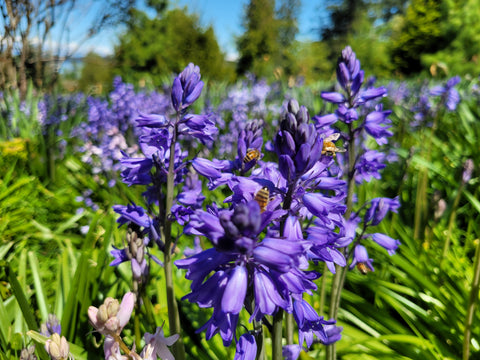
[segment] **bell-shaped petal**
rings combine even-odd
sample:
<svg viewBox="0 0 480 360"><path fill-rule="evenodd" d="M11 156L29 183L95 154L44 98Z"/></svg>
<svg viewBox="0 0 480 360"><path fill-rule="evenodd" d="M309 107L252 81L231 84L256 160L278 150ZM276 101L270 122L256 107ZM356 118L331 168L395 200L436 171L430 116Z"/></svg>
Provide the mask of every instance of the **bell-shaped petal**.
<svg viewBox="0 0 480 360"><path fill-rule="evenodd" d="M247 289L247 285L248 275L246 268L243 266L236 266L231 273L222 298L222 310L226 313L238 314L243 307L245 297Z"/></svg>
<svg viewBox="0 0 480 360"><path fill-rule="evenodd" d="M279 158L279 168L280 172L285 179L289 182L295 178L295 173L296 171L294 163L290 156L286 155L281 155Z"/></svg>
<svg viewBox="0 0 480 360"><path fill-rule="evenodd" d="M322 99L332 103L344 103L346 100L343 94L335 92L322 92L321 95Z"/></svg>
<svg viewBox="0 0 480 360"><path fill-rule="evenodd" d="M122 301L120 305L120 307L116 316L118 318L119 322L119 326L123 329L123 327L127 324L130 319L135 303L135 294L131 292L127 292L122 299Z"/></svg>
<svg viewBox="0 0 480 360"><path fill-rule="evenodd" d="M256 343L255 338L252 334L246 333L241 336L236 346L236 352L233 360L255 360L257 352L257 347Z"/></svg>

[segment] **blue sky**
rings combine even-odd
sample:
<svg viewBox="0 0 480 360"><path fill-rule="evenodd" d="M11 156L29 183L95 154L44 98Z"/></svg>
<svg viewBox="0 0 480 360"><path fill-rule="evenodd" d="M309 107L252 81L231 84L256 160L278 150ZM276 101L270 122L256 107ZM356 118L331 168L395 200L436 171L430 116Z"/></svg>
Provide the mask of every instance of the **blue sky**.
<svg viewBox="0 0 480 360"><path fill-rule="evenodd" d="M249 0L177 0L175 1L170 1L170 7L182 7L187 6L190 13L194 12L198 14L202 25L205 26L212 25L222 51L226 53L229 58L234 58L236 54L235 41L235 37L241 35L243 30L241 25L245 6ZM321 19L321 14L325 12L319 7L325 2L321 0L302 0L302 6L299 14L299 32L297 39L301 41L312 40L318 38L314 29L318 29ZM103 55L112 54L118 32L122 29L111 29L102 33L93 39L85 43L80 50L80 53L85 53L90 50L94 50Z"/></svg>

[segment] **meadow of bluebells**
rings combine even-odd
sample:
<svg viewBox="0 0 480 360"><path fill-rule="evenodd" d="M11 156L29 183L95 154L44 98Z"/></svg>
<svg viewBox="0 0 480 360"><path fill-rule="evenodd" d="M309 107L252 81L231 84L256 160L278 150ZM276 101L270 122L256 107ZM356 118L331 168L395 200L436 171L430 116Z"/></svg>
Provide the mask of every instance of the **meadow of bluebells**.
<svg viewBox="0 0 480 360"><path fill-rule="evenodd" d="M116 78L107 99L79 95L41 99L37 105L41 133L55 139L56 159L61 161L71 145L94 176L105 176L111 188L120 180L128 186L142 190L141 197L113 206L123 241L108 249L111 270L128 263L131 285L121 301L107 295L98 297L88 309L88 321L99 340L102 335L104 359L186 359L197 355L188 347L193 338L204 337L207 344L218 339L233 359L299 359L300 353L323 354L328 359L337 359L337 343L341 343L344 329L339 315L343 289L348 286L348 271L374 277L380 248L392 258L399 250L398 232L384 227L384 220L402 211L400 194L390 191L392 197L370 197L362 189L380 186L384 169L393 163L401 163L406 154L399 151L401 139L395 136L396 126L411 132L431 130L443 137L440 116L457 111L461 97L456 87L461 79L453 77L441 85L421 85L416 101L411 101L413 89L404 83L376 86L374 78L366 80L359 61L351 48L347 46L339 56L336 72L337 80L334 90L320 95L330 112L311 115L300 99L280 93L274 85L251 79L233 88L214 107L208 98L199 105L205 86L198 67L191 63L176 77L166 92L136 92L133 87ZM66 336L54 315L40 329L47 353L54 359L66 359L72 355ZM157 272L162 267L164 301L162 324L152 322L138 325L138 314L149 316L155 311L148 294ZM458 194L465 190L475 169L474 160L461 158L464 167ZM178 302L189 302L188 308L204 315L197 316L194 335ZM92 200L93 191L86 188L77 200L96 212L100 208ZM411 121L400 124L390 108L401 107ZM328 295L327 311L315 301L326 286ZM454 221L460 200L455 200L450 218ZM33 350L25 347L22 358L32 358ZM177 283L188 284L189 290L180 294ZM450 224L443 256L450 247ZM71 120L83 113L87 121ZM425 149L436 144L424 143ZM436 210L435 221L441 219Z"/></svg>

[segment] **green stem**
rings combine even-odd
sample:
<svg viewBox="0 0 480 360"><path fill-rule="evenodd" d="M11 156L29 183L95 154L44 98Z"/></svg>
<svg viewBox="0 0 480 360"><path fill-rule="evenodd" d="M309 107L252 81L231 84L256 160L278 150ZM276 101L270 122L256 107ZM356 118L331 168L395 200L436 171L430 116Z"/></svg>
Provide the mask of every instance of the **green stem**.
<svg viewBox="0 0 480 360"><path fill-rule="evenodd" d="M424 167L419 171L415 206L414 229L414 239L419 240L423 238L421 232L424 231L427 225L428 201L427 199L429 176L428 168ZM432 143L437 126L439 117L438 115L434 118L431 130L422 143L423 147L422 152L425 156L426 163L431 162L432 147Z"/></svg>
<svg viewBox="0 0 480 360"><path fill-rule="evenodd" d="M141 360L141 357L134 351L129 349L128 347L123 341L120 335L119 335L114 332L110 332L108 335L112 337L116 343L118 343L119 346L122 351L129 357L136 360Z"/></svg>
<svg viewBox="0 0 480 360"><path fill-rule="evenodd" d="M347 207L345 215L345 219L349 219L353 209L353 198L355 187L355 159L356 157L354 139L353 123L348 124L349 132L348 155L348 169L347 194L346 205ZM346 275L347 269L343 267L336 265L336 272L333 279L329 312L329 318L337 320L338 311L341 299L341 295ZM326 347L326 360L336 360L336 344L334 343ZM345 255L345 248L340 251Z"/></svg>
<svg viewBox="0 0 480 360"><path fill-rule="evenodd" d="M253 324L255 331L255 340L257 345L257 349L256 360L264 360L265 356L264 337L262 322L254 320Z"/></svg>
<svg viewBox="0 0 480 360"><path fill-rule="evenodd" d="M294 327L294 321L293 314L291 313L287 313L285 314L286 326L286 340L287 344L293 344L293 336L295 328Z"/></svg>
<svg viewBox="0 0 480 360"><path fill-rule="evenodd" d="M442 264L444 259L446 258L449 248L450 245L453 226L455 222L456 216L456 211L458 207L461 196L463 191L464 183L462 182L459 188L452 207L452 211L450 215L446 237L442 254L442 258L440 264Z"/></svg>
<svg viewBox="0 0 480 360"><path fill-rule="evenodd" d="M477 244L475 255L474 266L474 275L471 288L467 310L467 315L465 321L464 339L463 346L463 360L469 360L471 331L475 309L477 304L480 280L480 245Z"/></svg>
<svg viewBox="0 0 480 360"><path fill-rule="evenodd" d="M427 203L426 197L428 184L428 173L426 169L422 168L418 175L418 180L416 192L415 208L414 223L414 239L419 240L422 238L421 231L424 227L424 219L426 215ZM418 243L421 245L421 242Z"/></svg>
<svg viewBox="0 0 480 360"><path fill-rule="evenodd" d="M164 256L164 270L166 286L166 292L168 312L169 322L169 328L170 334L180 334L179 338L172 346L175 359L180 360L185 360L185 352L181 329L178 307L174 291L173 278L172 247L171 225L172 225L170 218L174 195L174 182L175 174L174 170L175 152L175 146L177 135L177 126L175 123L173 131L172 140L170 147L170 152L169 165L167 177L167 189L165 205L165 214L163 234L165 243ZM177 123L179 118L177 113Z"/></svg>
<svg viewBox="0 0 480 360"><path fill-rule="evenodd" d="M141 347L141 341L142 337L140 331L140 321L139 317L140 311L139 300L137 300L136 307L135 305L136 309L134 319L134 327L135 341L135 345L137 349L140 349Z"/></svg>
<svg viewBox="0 0 480 360"><path fill-rule="evenodd" d="M328 273L328 267L326 263L325 262L322 277L320 292L320 304L319 313L322 314L324 313L325 296L326 290L326 286L327 280L326 276Z"/></svg>
<svg viewBox="0 0 480 360"><path fill-rule="evenodd" d="M283 334L282 336L283 318L283 313L284 313L283 309L279 309L273 317L272 338L272 360L282 360L282 342Z"/></svg>
<svg viewBox="0 0 480 360"><path fill-rule="evenodd" d="M286 340L287 344L293 344L294 324L293 314L285 313L286 327ZM297 181L296 179L288 188L284 203L283 204L283 209L289 210L291 206L294 191ZM283 219L281 223L280 230L280 236L283 237L285 224L286 219Z"/></svg>

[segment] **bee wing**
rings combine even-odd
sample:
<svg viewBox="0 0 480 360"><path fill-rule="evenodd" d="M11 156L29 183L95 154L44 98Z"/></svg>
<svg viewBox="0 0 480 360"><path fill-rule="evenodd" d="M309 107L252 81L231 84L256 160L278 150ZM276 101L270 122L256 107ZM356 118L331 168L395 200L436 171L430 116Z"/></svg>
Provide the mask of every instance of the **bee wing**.
<svg viewBox="0 0 480 360"><path fill-rule="evenodd" d="M341 153L346 152L346 149L342 148L337 148L336 146L335 151L336 152L340 152Z"/></svg>
<svg viewBox="0 0 480 360"><path fill-rule="evenodd" d="M323 140L325 144L325 142L330 142L338 140L339 136L340 138L340 133L336 133L332 134L327 137Z"/></svg>

